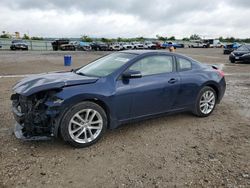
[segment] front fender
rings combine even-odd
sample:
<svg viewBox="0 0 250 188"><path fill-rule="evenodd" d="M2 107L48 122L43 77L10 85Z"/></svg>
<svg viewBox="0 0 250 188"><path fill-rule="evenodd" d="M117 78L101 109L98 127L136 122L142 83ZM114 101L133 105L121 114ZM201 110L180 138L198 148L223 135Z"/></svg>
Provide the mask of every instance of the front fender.
<svg viewBox="0 0 250 188"><path fill-rule="evenodd" d="M113 112L109 102L107 102L108 100L105 96L88 94L83 94L81 95L77 95L73 97L67 99L63 102L61 106L61 110L55 121L53 132L54 136L58 137L59 130L63 116L75 105L84 101L91 101L96 103L102 107L105 110L109 123L108 127L112 129L116 127L117 127L118 121L116 120L114 112Z"/></svg>

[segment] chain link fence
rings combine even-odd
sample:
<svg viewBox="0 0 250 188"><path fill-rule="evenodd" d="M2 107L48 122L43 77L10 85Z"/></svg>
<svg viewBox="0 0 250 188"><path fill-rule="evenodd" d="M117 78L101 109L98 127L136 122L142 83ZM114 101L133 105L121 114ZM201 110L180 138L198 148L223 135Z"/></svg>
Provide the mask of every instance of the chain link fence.
<svg viewBox="0 0 250 188"><path fill-rule="evenodd" d="M29 50L46 51L52 51L53 49L51 43L53 41L48 41L40 40L42 41L36 40L21 40L24 41L26 44L27 42L28 48ZM0 38L0 46L3 46L0 49L1 50L10 50L10 48L11 44L14 39L6 39Z"/></svg>
<svg viewBox="0 0 250 188"><path fill-rule="evenodd" d="M40 51L53 51L52 45L52 41L44 40L21 40L24 41L26 44L27 42L28 48L29 50ZM0 49L1 50L10 50L10 47L13 40L17 40L15 39L10 39L0 38L0 46L3 46ZM187 41L177 40L176 40L173 42L184 44L184 47L189 47L187 46L191 43Z"/></svg>

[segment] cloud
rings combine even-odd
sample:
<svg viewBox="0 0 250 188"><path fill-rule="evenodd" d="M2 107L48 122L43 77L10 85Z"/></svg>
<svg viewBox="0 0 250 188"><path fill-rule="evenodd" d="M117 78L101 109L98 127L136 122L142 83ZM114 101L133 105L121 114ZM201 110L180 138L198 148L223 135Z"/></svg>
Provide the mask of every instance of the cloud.
<svg viewBox="0 0 250 188"><path fill-rule="evenodd" d="M245 24L245 18L250 17L250 1L245 1L241 0L237 1L226 0L222 1L212 0L208 1L192 0L177 0L173 1L167 0L157 0L153 1L137 0L125 0L121 1L113 0L38 0L7 0L1 0L0 5L0 29L12 32L17 31L24 33L28 32L33 35L60 37L78 37L83 34L87 34L94 37L131 37L140 36L153 37L157 34L169 36L174 35L180 38L195 33L212 37L217 37L222 35L240 37L249 37L250 26Z"/></svg>

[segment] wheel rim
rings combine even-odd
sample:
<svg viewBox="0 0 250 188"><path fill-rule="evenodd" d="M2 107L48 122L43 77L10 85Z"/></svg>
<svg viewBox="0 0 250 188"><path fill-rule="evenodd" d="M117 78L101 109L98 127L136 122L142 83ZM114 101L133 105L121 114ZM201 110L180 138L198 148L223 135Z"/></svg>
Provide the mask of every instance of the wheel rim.
<svg viewBox="0 0 250 188"><path fill-rule="evenodd" d="M200 102L200 109L203 114L209 114L213 109L215 105L215 96L214 92L210 91L206 91L206 93L205 91L201 97Z"/></svg>
<svg viewBox="0 0 250 188"><path fill-rule="evenodd" d="M75 142L82 143L87 143L91 142L97 138L100 134L102 130L103 126L103 121L102 117L98 111L91 109L84 109L74 114L69 123L68 129L70 136Z"/></svg>

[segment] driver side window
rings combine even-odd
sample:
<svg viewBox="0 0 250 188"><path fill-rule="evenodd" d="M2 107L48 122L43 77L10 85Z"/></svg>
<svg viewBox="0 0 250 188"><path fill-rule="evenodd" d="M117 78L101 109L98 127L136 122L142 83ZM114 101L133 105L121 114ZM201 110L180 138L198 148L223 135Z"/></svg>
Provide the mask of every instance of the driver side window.
<svg viewBox="0 0 250 188"><path fill-rule="evenodd" d="M129 69L129 70L140 71L143 77L144 76L158 74L165 73L169 73L173 71L173 65L172 56L159 55L155 55L155 56L146 57L138 61L132 65Z"/></svg>

